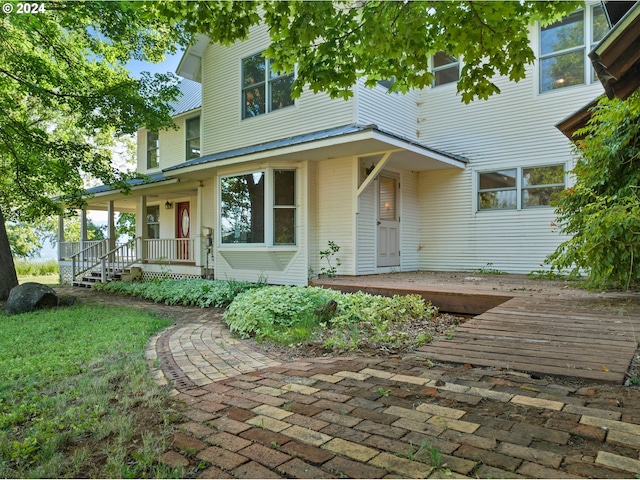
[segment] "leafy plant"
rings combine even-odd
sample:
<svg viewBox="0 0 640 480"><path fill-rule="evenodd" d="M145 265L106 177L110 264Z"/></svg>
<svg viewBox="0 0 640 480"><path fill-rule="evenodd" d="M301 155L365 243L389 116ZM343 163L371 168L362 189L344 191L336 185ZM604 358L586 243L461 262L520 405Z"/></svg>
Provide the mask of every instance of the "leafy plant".
<svg viewBox="0 0 640 480"><path fill-rule="evenodd" d="M585 272L588 276L588 286L595 288L614 286L627 288L640 282L640 167L640 137L637 132L640 119L640 90L624 101L602 98L593 112L592 118L586 127L575 133L586 136L576 143L576 152L579 156L574 171L576 184L562 192L555 202L558 227L562 233L569 236L546 261L556 271L568 269L578 274Z"/></svg>
<svg viewBox="0 0 640 480"><path fill-rule="evenodd" d="M164 303L170 305L180 304L184 305L206 307L227 307L238 294L251 289L263 287L263 283L254 283L231 280L214 280L192 279L178 280L164 279L150 282L112 282L104 284L96 284L95 288L107 292L130 295L148 299L158 303Z"/></svg>
<svg viewBox="0 0 640 480"><path fill-rule="evenodd" d="M321 261L325 261L327 264L327 266L320 266L320 275L325 275L329 278L334 278L337 273L337 269L341 264L341 259L335 256L340 251L340 247L334 241L328 241L328 248L319 252Z"/></svg>
<svg viewBox="0 0 640 480"><path fill-rule="evenodd" d="M390 389L385 389L381 387L378 387L376 391L378 394L384 397L388 397L390 393Z"/></svg>

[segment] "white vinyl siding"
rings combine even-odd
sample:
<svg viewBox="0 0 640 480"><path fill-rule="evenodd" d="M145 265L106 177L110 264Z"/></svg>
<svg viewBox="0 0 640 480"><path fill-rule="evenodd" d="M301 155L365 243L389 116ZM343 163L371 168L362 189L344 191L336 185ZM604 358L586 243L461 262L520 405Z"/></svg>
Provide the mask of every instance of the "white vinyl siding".
<svg viewBox="0 0 640 480"><path fill-rule="evenodd" d="M420 220L419 211L418 184L418 174L414 172L409 172L405 171L401 172L400 183L400 202L401 212L400 217L401 271L414 271L418 269L419 265L419 239L417 234Z"/></svg>
<svg viewBox="0 0 640 480"><path fill-rule="evenodd" d="M227 47L215 44L209 46L202 61L203 77L202 156L259 144L283 138L322 130L334 127L354 123L354 101L338 99L332 100L325 94L314 94L306 88L300 98L296 99L295 105L252 118L242 119L241 90L242 59L261 52L269 46L268 32L265 26L251 28L250 39Z"/></svg>
<svg viewBox="0 0 640 480"><path fill-rule="evenodd" d="M318 199L317 208L318 250L326 250L329 240L335 243L341 248L337 255L343 263L337 270L338 274L344 274L351 275L355 274L355 214L353 210L354 200L354 160L350 158L340 158L342 159L325 160L317 164L317 177ZM320 261L319 268L328 266L325 261ZM320 252L309 252L316 257Z"/></svg>
<svg viewBox="0 0 640 480"><path fill-rule="evenodd" d="M373 88L364 87L364 80L359 80L356 89L356 100L357 104L356 123L363 125L375 124L381 130L415 141L419 140L417 135L418 125L418 109L419 93L415 89L406 94L390 93L384 87L379 85Z"/></svg>
<svg viewBox="0 0 640 480"><path fill-rule="evenodd" d="M499 77L496 82L502 92L486 101L477 101L465 106L453 92L443 89L429 89L422 92L420 135L429 146L464 156L471 161L464 171L444 170L419 173L420 223L420 269L469 270L491 268L517 273L527 273L535 270L563 239L551 225L554 220L554 208L535 208L516 210L477 211L478 172L498 171L518 167L532 167L565 163L569 171L574 163L571 143L553 126L601 93L598 84L538 94L536 69L529 66L526 79L516 84Z"/></svg>

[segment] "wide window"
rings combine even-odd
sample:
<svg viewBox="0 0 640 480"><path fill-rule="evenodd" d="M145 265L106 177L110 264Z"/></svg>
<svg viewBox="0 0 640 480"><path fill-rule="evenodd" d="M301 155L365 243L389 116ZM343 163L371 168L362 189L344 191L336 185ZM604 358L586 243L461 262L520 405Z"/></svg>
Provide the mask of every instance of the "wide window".
<svg viewBox="0 0 640 480"><path fill-rule="evenodd" d="M294 74L287 75L276 71L272 68L270 60L265 59L261 53L242 60L242 119L252 117L280 109L294 104L291 94L291 86L294 80Z"/></svg>
<svg viewBox="0 0 640 480"><path fill-rule="evenodd" d="M186 160L200 157L200 116L192 118L186 120Z"/></svg>
<svg viewBox="0 0 640 480"><path fill-rule="evenodd" d="M159 136L157 132L147 132L147 169L156 168L159 166Z"/></svg>
<svg viewBox="0 0 640 480"><path fill-rule="evenodd" d="M609 28L602 6L596 5L589 8L579 10L555 23L540 29L540 86L541 92L562 88L569 86L587 84L595 81L595 77L587 55L590 49L603 38Z"/></svg>
<svg viewBox="0 0 640 480"><path fill-rule="evenodd" d="M295 198L295 170L274 170L258 171L241 175L225 177L221 178L221 243L226 244L259 244L288 245L295 244L295 219L296 215Z"/></svg>
<svg viewBox="0 0 640 480"><path fill-rule="evenodd" d="M160 210L159 206L148 206L146 214L147 216L147 238L152 239L156 239L160 238L160 228L159 224Z"/></svg>
<svg viewBox="0 0 640 480"><path fill-rule="evenodd" d="M460 62L457 58L447 54L444 52L439 52L433 56L432 60L434 80L433 85L436 86L459 81Z"/></svg>
<svg viewBox="0 0 640 480"><path fill-rule="evenodd" d="M479 173L478 184L478 210L523 209L535 207L550 206L552 196L565 188L565 173L564 166L560 164L551 166L515 168L496 171Z"/></svg>

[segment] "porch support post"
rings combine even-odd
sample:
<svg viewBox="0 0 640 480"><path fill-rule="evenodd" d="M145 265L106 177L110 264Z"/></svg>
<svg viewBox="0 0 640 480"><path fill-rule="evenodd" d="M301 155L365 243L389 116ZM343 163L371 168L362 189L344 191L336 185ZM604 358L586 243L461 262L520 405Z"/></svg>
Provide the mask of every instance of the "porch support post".
<svg viewBox="0 0 640 480"><path fill-rule="evenodd" d="M65 244L64 221L64 216L59 214L58 219L58 260L64 260L65 247L64 242Z"/></svg>
<svg viewBox="0 0 640 480"><path fill-rule="evenodd" d="M194 258L196 266L204 266L203 255L207 255L203 251L204 247L203 242L203 235L202 231L203 221L203 215L204 189L201 181L197 188L197 192L195 218L195 228L193 231L195 232L194 247Z"/></svg>
<svg viewBox="0 0 640 480"><path fill-rule="evenodd" d="M115 225L114 218L115 211L114 210L114 201L112 200L108 202L107 210L108 216L107 234L108 236L108 251L112 251L115 249L116 245Z"/></svg>
<svg viewBox="0 0 640 480"><path fill-rule="evenodd" d="M139 196L138 209L136 216L136 236L139 240L139 245L137 245L138 256L141 261L145 261L147 258L147 244L146 240L148 235L147 220L147 206L146 195Z"/></svg>
<svg viewBox="0 0 640 480"><path fill-rule="evenodd" d="M83 249L87 246L84 243L88 241L87 218L87 211L85 206L81 210L80 233L81 249Z"/></svg>

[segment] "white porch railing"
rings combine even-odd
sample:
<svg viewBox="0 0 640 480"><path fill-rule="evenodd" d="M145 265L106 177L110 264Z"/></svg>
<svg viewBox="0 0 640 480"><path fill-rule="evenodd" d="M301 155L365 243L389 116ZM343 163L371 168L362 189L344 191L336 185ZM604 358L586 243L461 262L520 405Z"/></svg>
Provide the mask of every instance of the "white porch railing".
<svg viewBox="0 0 640 480"><path fill-rule="evenodd" d="M100 264L100 258L108 252L108 240L103 240L96 242L83 242L92 244L72 255L71 254L72 266L72 278L75 279L82 274L94 268Z"/></svg>
<svg viewBox="0 0 640 480"><path fill-rule="evenodd" d="M152 261L195 261L195 243L193 238L174 238L172 239L145 239L146 251L146 256L145 260Z"/></svg>
<svg viewBox="0 0 640 480"><path fill-rule="evenodd" d="M81 251L86 249L105 241L103 240L97 240L99 241L69 242L60 242L59 247L59 259L62 260L69 259Z"/></svg>
<svg viewBox="0 0 640 480"><path fill-rule="evenodd" d="M137 238L127 243L118 246L105 254L100 258L101 268L101 280L103 283L114 276L117 273L122 273L125 269L138 261L136 253L136 248Z"/></svg>

